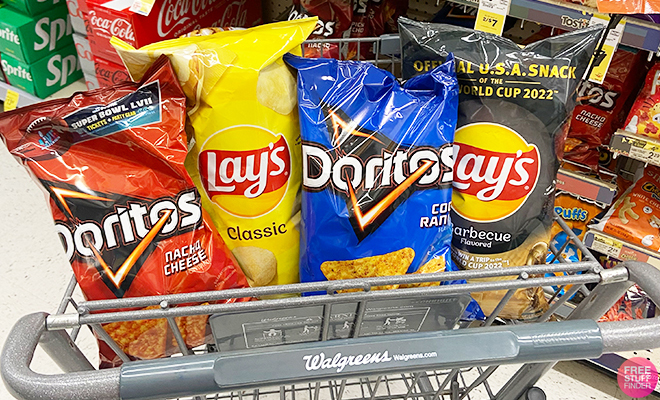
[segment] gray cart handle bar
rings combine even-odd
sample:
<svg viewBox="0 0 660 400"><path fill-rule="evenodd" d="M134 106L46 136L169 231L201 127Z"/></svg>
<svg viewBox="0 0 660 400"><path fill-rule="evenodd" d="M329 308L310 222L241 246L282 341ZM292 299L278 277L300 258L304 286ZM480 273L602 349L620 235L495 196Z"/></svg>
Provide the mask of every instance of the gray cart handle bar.
<svg viewBox="0 0 660 400"><path fill-rule="evenodd" d="M605 353L660 348L660 317L638 320L600 323L585 319L491 327L327 341L224 353L214 353L126 363L119 368L95 371L64 330L46 330L46 313L35 313L21 318L10 332L0 358L0 372L6 385L15 397L26 400L46 399L57 400L118 400L157 399L183 397L271 386L278 386L305 381L334 380L361 376L503 364L594 358ZM655 304L660 304L660 270L644 263L626 262L619 269L629 285L636 283L647 293ZM36 346L47 341L50 356L66 367L66 374L42 375L31 371L30 365ZM591 303L600 299L596 296L585 299Z"/></svg>

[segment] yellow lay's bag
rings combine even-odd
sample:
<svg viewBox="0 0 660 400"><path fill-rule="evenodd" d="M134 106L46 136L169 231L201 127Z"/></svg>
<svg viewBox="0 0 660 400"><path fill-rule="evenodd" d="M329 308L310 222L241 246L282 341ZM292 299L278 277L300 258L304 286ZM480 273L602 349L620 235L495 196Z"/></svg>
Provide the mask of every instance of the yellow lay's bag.
<svg viewBox="0 0 660 400"><path fill-rule="evenodd" d="M193 133L185 166L202 196L202 203L211 216L215 225L239 262L252 287L293 283L298 280L301 167L300 134L298 120L295 76L283 62L281 57L288 52L300 54L300 46L316 26L316 17L259 26L250 29L221 31L207 36L192 36L155 43L137 50L116 38L111 40L134 80L139 80L153 62L163 53L169 57L185 94Z"/></svg>

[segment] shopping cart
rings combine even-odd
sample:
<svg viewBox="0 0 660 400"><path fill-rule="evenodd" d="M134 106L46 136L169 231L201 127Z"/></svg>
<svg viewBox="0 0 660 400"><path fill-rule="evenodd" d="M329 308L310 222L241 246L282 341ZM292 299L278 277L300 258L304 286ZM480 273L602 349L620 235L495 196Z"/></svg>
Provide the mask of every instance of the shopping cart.
<svg viewBox="0 0 660 400"><path fill-rule="evenodd" d="M533 384L558 361L596 358L605 353L660 348L660 318L604 323L595 322L635 283L639 285L656 304L660 304L660 271L645 263L627 262L614 269L603 269L562 219L555 217L570 240L560 248L550 247L554 256L544 265L359 279L112 300L75 302L71 297L77 283L73 278L55 315L36 313L21 318L11 330L0 356L0 371L7 387L19 399L76 400L80 399L123 400L184 398L242 400L296 400L408 399L425 400L486 398L499 400L542 399L546 396ZM471 292L502 291L507 292L487 320L465 323L443 316L444 329L409 333L373 334L368 325L374 318L373 304L431 304L460 304ZM182 354L162 359L132 361L102 328L104 323L165 318ZM305 317L316 322L314 335L304 342L287 343L285 334L275 329L268 330L279 346L249 346L247 334L223 333L222 328L241 324L222 324L223 315L240 319L271 313L286 315L292 310L311 310ZM528 323L507 324L497 316L519 288L543 287L551 305L546 312ZM125 362L119 367L97 371L75 343L82 327L88 327ZM187 347L174 318L194 315L211 315L210 322L214 329L215 343L193 349ZM359 39L375 47L375 62L396 72L398 59L392 39ZM41 375L30 370L30 363L38 343L65 373L57 375ZM490 386L489 379L501 365L523 364L500 389ZM470 283L391 290L370 290L376 286L464 280ZM561 254L569 243L582 251L584 261L570 264ZM224 304L215 303L227 298L267 298L259 301ZM338 328L335 307L348 307L354 311L344 313ZM296 296L306 292L326 293L315 296ZM342 46L350 40L337 40Z"/></svg>

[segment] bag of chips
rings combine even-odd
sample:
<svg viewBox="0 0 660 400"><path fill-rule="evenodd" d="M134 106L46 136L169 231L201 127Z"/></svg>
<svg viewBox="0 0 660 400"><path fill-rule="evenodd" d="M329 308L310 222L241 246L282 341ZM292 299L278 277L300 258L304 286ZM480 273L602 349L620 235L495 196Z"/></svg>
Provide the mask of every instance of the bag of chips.
<svg viewBox="0 0 660 400"><path fill-rule="evenodd" d="M402 72L404 78L409 78L434 68L445 60L448 54L454 53L459 84L458 122L455 139L452 209L453 235L452 244L453 258L459 267L470 269L503 267L545 263L552 222L555 182L567 129L565 123L574 106L576 87L587 66L602 32L601 27L592 27L539 41L523 48L505 38L456 26L418 22L399 18L403 59ZM541 288L518 290L499 316L506 318L534 318L548 307ZM493 310L506 291L472 294L487 314Z"/></svg>
<svg viewBox="0 0 660 400"><path fill-rule="evenodd" d="M458 88L452 59L433 71L411 80L402 87L391 73L364 62L339 61L332 59L307 59L287 54L285 61L298 70L298 93L301 123L303 186L302 204L301 277L302 282L399 275L410 273L438 272L453 269L449 253L451 223L449 218L452 172L452 143L455 126ZM397 288L397 284L382 289Z"/></svg>
<svg viewBox="0 0 660 400"><path fill-rule="evenodd" d="M311 33L310 39L330 39L345 38L349 37L352 25L354 4L352 0L294 0L288 16L289 21L315 16L318 17L315 27ZM340 58L340 54L346 56L347 48L342 48L336 43L313 43L305 46L305 57L321 57Z"/></svg>
<svg viewBox="0 0 660 400"><path fill-rule="evenodd" d="M603 232L632 243L654 251L660 251L660 168L649 165L645 169L643 174L612 206L604 218L592 227Z"/></svg>
<svg viewBox="0 0 660 400"><path fill-rule="evenodd" d="M152 44L137 50L115 38L112 42L134 79L140 79L146 67L163 53L170 59L188 99L189 114L193 132L190 151L186 160L186 167L202 196L202 203L225 241L236 257L252 286L280 285L298 282L300 187L300 149L295 77L281 59L289 51L300 52L300 46L317 24L314 18L258 26L250 29L221 31L210 35L185 37Z"/></svg>
<svg viewBox="0 0 660 400"><path fill-rule="evenodd" d="M614 54L603 84L599 85L589 81L583 81L578 88L578 103L572 115L570 128L565 148L565 154L564 158L588 166L594 170L598 169L600 153L600 147L609 145L612 134L618 129L623 127L628 112L641 83L639 77L645 74L646 70L645 56L642 52L631 49L619 48Z"/></svg>
<svg viewBox="0 0 660 400"><path fill-rule="evenodd" d="M625 130L629 132L653 138L660 138L660 63L655 63L646 76L645 83L636 100L627 118Z"/></svg>
<svg viewBox="0 0 660 400"><path fill-rule="evenodd" d="M113 87L77 94L68 99L57 99L0 114L0 133L10 152L25 167L47 192L56 228L84 296L89 300L98 300L247 287L246 279L220 236L213 232L210 219L200 205L200 197L184 167L187 151L185 98L168 60L162 57L145 75L141 83L123 83ZM145 359L161 357L178 351L166 319L108 323L104 328L128 356ZM205 342L207 316L176 318L186 344L191 348ZM118 359L108 346L100 341L102 366L117 365Z"/></svg>

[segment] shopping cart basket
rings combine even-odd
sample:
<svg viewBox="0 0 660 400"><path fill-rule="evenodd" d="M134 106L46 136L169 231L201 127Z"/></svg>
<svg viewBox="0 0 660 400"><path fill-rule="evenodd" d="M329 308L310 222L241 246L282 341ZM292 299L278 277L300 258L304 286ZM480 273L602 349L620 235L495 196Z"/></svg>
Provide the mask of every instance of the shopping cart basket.
<svg viewBox="0 0 660 400"><path fill-rule="evenodd" d="M36 313L21 318L11 330L0 356L0 371L7 387L19 399L77 400L82 399L115 400L166 399L170 398L280 400L407 399L427 400L484 398L506 400L545 398L533 384L559 360L593 359L605 353L660 347L660 318L615 322L596 322L635 282L656 302L660 305L660 271L645 263L627 262L613 269L604 269L562 220L555 217L585 261L570 264L561 255L568 243L558 250L550 245L554 258L544 265L308 283L278 286L75 303L71 298L76 282L72 281L56 314ZM318 312L315 340L237 350L224 348L229 343L247 343L247 336L228 338L215 331L216 343L192 351L187 348L174 318L195 315L211 315L211 325L216 317L254 315L312 308ZM485 321L449 324L448 329L386 335L365 335L370 305L376 302L424 302L440 304L478 292L507 291L493 312ZM181 356L145 361L131 361L101 327L104 323L165 318L181 351ZM505 324L496 317L517 289L543 286L551 305L545 313L529 323ZM87 326L125 361L119 368L96 370L74 342L80 329ZM38 343L65 373L57 375L41 375L30 370L30 363ZM488 380L500 365L523 364L504 386L494 391ZM470 283L391 290L370 290L376 286L462 280ZM343 322L349 329L340 336L332 319L334 307L348 304L355 308ZM247 297L269 298L258 301L214 305L214 301ZM386 63L394 72L398 66L395 52L374 63ZM377 54L385 54L383 39L371 39ZM272 298L277 295L298 295L305 292L324 292L317 296Z"/></svg>

